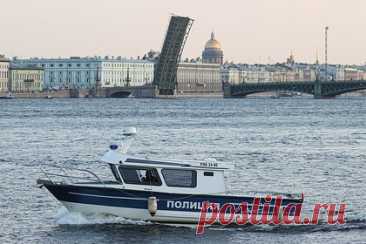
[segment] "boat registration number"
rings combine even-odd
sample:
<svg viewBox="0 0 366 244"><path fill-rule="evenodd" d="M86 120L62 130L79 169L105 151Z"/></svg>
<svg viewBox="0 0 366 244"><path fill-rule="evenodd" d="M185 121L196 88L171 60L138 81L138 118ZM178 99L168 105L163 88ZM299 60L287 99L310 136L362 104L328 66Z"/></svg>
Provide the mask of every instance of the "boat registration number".
<svg viewBox="0 0 366 244"><path fill-rule="evenodd" d="M202 162L201 161L200 166L205 167L218 167L218 163L214 162Z"/></svg>

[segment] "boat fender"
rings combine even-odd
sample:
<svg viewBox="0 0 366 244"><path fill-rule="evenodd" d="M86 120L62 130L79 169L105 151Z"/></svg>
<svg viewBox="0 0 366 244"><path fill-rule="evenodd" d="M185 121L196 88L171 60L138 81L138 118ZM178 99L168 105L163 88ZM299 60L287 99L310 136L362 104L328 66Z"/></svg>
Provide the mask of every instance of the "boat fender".
<svg viewBox="0 0 366 244"><path fill-rule="evenodd" d="M148 198L148 210L151 216L155 216L155 215L157 211L157 198L153 196L152 196Z"/></svg>

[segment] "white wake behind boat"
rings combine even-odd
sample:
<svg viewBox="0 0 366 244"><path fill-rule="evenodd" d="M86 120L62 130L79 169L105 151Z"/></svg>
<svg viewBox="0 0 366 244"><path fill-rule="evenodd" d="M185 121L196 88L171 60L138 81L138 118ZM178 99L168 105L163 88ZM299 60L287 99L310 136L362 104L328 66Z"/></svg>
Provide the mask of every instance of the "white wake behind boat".
<svg viewBox="0 0 366 244"><path fill-rule="evenodd" d="M233 169L233 165L213 160L201 161L179 161L147 159L133 157L126 154L124 146L112 145L100 160L101 163L106 164L110 167L112 180L106 181L93 172L85 169L77 169L66 167L58 167L62 173L56 173L49 168L42 170L46 178L36 180L38 184L47 188L69 211L87 214L106 214L124 217L132 220L179 224L194 224L198 222L202 204L206 201L213 203L223 204L227 203L238 204L246 201L250 207L256 196L263 200L266 195L270 194L274 197L281 195L283 205L303 203L303 197L299 194L271 193L257 193L240 196L227 194L224 173L224 171ZM68 174L74 171L81 172L89 175L87 178ZM133 136L135 131L131 130L124 134L128 137ZM269 214L273 211L274 205L273 199Z"/></svg>

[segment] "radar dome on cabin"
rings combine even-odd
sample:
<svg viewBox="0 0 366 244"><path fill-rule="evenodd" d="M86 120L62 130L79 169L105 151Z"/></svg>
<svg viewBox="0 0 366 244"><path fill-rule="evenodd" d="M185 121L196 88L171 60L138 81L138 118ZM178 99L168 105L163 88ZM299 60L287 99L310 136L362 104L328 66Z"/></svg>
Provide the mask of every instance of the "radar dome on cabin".
<svg viewBox="0 0 366 244"><path fill-rule="evenodd" d="M213 31L211 34L211 38L206 42L204 52L203 50L202 57L203 63L210 63L219 64L223 64L223 52L221 48L221 44L215 39L215 35Z"/></svg>

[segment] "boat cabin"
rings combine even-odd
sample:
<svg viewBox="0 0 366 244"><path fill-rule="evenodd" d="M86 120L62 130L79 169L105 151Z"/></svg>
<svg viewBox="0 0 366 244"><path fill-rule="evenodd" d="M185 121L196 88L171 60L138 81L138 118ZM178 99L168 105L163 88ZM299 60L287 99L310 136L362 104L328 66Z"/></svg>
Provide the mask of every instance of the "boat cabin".
<svg viewBox="0 0 366 244"><path fill-rule="evenodd" d="M186 161L182 162L161 160L154 160L131 157L120 153L115 149L111 149L102 157L101 161L109 164L115 179L125 189L174 193L214 194L222 194L226 192L226 187L224 174L225 170L232 168L232 165L213 160L200 162L196 161Z"/></svg>

